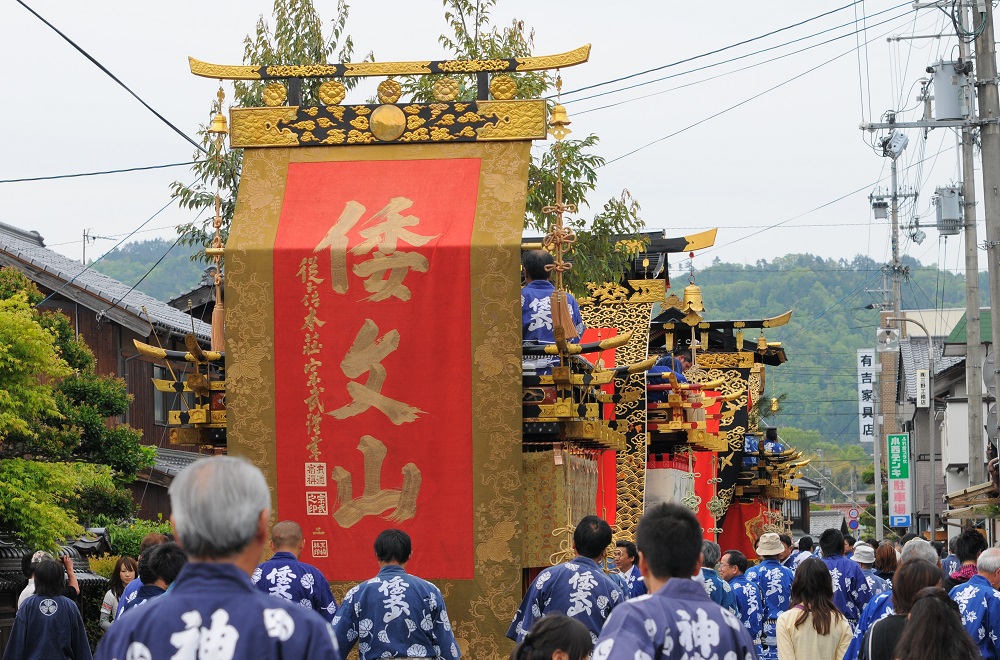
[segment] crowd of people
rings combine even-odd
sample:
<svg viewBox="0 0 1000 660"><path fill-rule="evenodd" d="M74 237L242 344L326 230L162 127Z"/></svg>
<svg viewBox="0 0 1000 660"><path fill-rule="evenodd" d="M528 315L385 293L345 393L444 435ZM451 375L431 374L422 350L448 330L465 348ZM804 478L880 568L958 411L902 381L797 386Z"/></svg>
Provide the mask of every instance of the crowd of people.
<svg viewBox="0 0 1000 660"><path fill-rule="evenodd" d="M760 561L754 566L744 553L703 540L703 529L689 509L670 503L648 508L636 528L635 541L619 540L612 546L612 530L602 518L586 515L574 529L575 558L539 572L532 580L507 634L516 644L511 660L641 660L687 658L810 660L1000 659L1000 548L990 548L981 532L969 529L951 541L948 551L911 534L896 544L868 539L858 542L834 529L825 530L818 541L765 532L754 546ZM339 606L322 572L300 560L305 538L298 523L283 520L269 530L270 494L262 472L241 458L217 457L201 459L177 475L170 490L176 539L155 533L143 539L138 560L123 556L116 564L99 616L105 635L97 648L97 659L215 658L343 658L356 646L359 658L457 658L461 656L441 590L404 569L413 551L410 537L400 529L383 530L373 545L378 574L349 590ZM70 562L38 551L24 568L32 577L22 596L3 659L92 658L78 603L79 591ZM615 571L609 571L606 554L612 547ZM274 555L260 563L269 541Z"/></svg>

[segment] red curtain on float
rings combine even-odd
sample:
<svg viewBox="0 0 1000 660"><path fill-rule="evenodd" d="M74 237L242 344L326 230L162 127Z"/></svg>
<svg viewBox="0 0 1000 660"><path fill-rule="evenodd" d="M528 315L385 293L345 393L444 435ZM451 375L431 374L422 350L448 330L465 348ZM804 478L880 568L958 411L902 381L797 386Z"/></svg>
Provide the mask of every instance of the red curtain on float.
<svg viewBox="0 0 1000 660"><path fill-rule="evenodd" d="M417 550L411 562L413 572L430 579L470 579L474 577L470 252L480 173L479 159L418 160L291 163L274 248L274 286L292 294L275 299L276 450L281 458L277 470L279 518L299 521L312 541L302 557L320 568L333 582L370 578L373 568L372 542L380 531L395 526L409 533Z"/></svg>

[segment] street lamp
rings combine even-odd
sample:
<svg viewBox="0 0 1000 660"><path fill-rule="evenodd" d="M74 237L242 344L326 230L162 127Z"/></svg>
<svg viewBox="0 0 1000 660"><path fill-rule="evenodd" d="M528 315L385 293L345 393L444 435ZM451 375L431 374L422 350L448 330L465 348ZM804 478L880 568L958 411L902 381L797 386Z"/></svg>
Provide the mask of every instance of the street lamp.
<svg viewBox="0 0 1000 660"><path fill-rule="evenodd" d="M921 322L913 319L902 317L890 317L885 320L893 322L913 323L923 330L928 340L928 388L930 393L929 416L930 488L930 504L929 508L930 526L930 541L936 540L936 500L935 449L935 417L934 394L934 353L932 336Z"/></svg>

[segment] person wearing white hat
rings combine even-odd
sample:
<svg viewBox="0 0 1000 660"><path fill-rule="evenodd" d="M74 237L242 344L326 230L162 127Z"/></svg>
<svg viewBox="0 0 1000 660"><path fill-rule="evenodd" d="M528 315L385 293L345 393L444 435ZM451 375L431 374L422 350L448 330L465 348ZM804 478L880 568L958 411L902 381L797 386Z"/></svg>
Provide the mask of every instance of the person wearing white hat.
<svg viewBox="0 0 1000 660"><path fill-rule="evenodd" d="M794 574L790 569L781 565L778 560L785 549L778 534L770 532L761 536L755 549L762 562L746 572L747 580L755 585L761 596L762 614L762 629L758 647L758 655L763 660L777 660L777 620L779 615L788 609L790 604L791 590Z"/></svg>
<svg viewBox="0 0 1000 660"><path fill-rule="evenodd" d="M872 570L875 559L874 549L866 543L859 543L854 546L853 555L849 558L860 565L860 567L872 592L873 597L890 590L889 583L882 578L872 574Z"/></svg>

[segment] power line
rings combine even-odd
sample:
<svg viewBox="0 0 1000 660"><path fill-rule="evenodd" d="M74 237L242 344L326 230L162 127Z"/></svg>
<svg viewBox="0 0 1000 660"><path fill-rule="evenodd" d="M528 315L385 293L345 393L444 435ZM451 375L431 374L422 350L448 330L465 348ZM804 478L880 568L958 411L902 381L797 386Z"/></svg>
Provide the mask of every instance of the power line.
<svg viewBox="0 0 1000 660"><path fill-rule="evenodd" d="M820 64L767 89L694 123L665 136L652 141L633 150L605 162L604 166L612 164L658 143L666 140L718 117L761 97L813 72L853 52L856 48L852 48Z"/></svg>
<svg viewBox="0 0 1000 660"><path fill-rule="evenodd" d="M563 93L566 96L614 83L630 79L693 61L763 39L767 37L805 24L854 6L863 0L856 1L838 8L790 25L770 31L761 35L726 46L704 53L646 70L603 82L590 85Z"/></svg>
<svg viewBox="0 0 1000 660"><path fill-rule="evenodd" d="M851 25L849 23L780 44L735 57L681 72L576 99L566 100L565 104L574 103L609 95L705 70L751 57L774 50ZM608 108L703 83L770 63L858 34L856 30L794 51L694 82L627 100L607 105L573 112L577 115ZM871 26L876 27L899 19L909 15L908 12L884 20ZM873 17L899 8L894 7L872 15ZM857 45L854 50L859 49L861 45ZM863 45L868 46L866 41Z"/></svg>
<svg viewBox="0 0 1000 660"><path fill-rule="evenodd" d="M84 265L83 269L78 273L54 290L34 307L37 308L49 300L77 279L105 257L109 253L120 246L129 238L140 230L147 224L177 201L178 197L172 197L168 202L142 223L134 230L121 239L113 248L103 255L89 264ZM195 184L194 180L189 186Z"/></svg>
<svg viewBox="0 0 1000 660"><path fill-rule="evenodd" d="M61 37L68 43L124 89L166 125L200 151L207 154L207 150L190 137L148 104L118 78L107 68L71 39L29 6L22 0L15 0L37 18Z"/></svg>
<svg viewBox="0 0 1000 660"><path fill-rule="evenodd" d="M127 168L89 172L34 177L14 179L0 180L0 184L30 182L95 176L151 170L170 168L195 164L196 160L187 162Z"/></svg>

